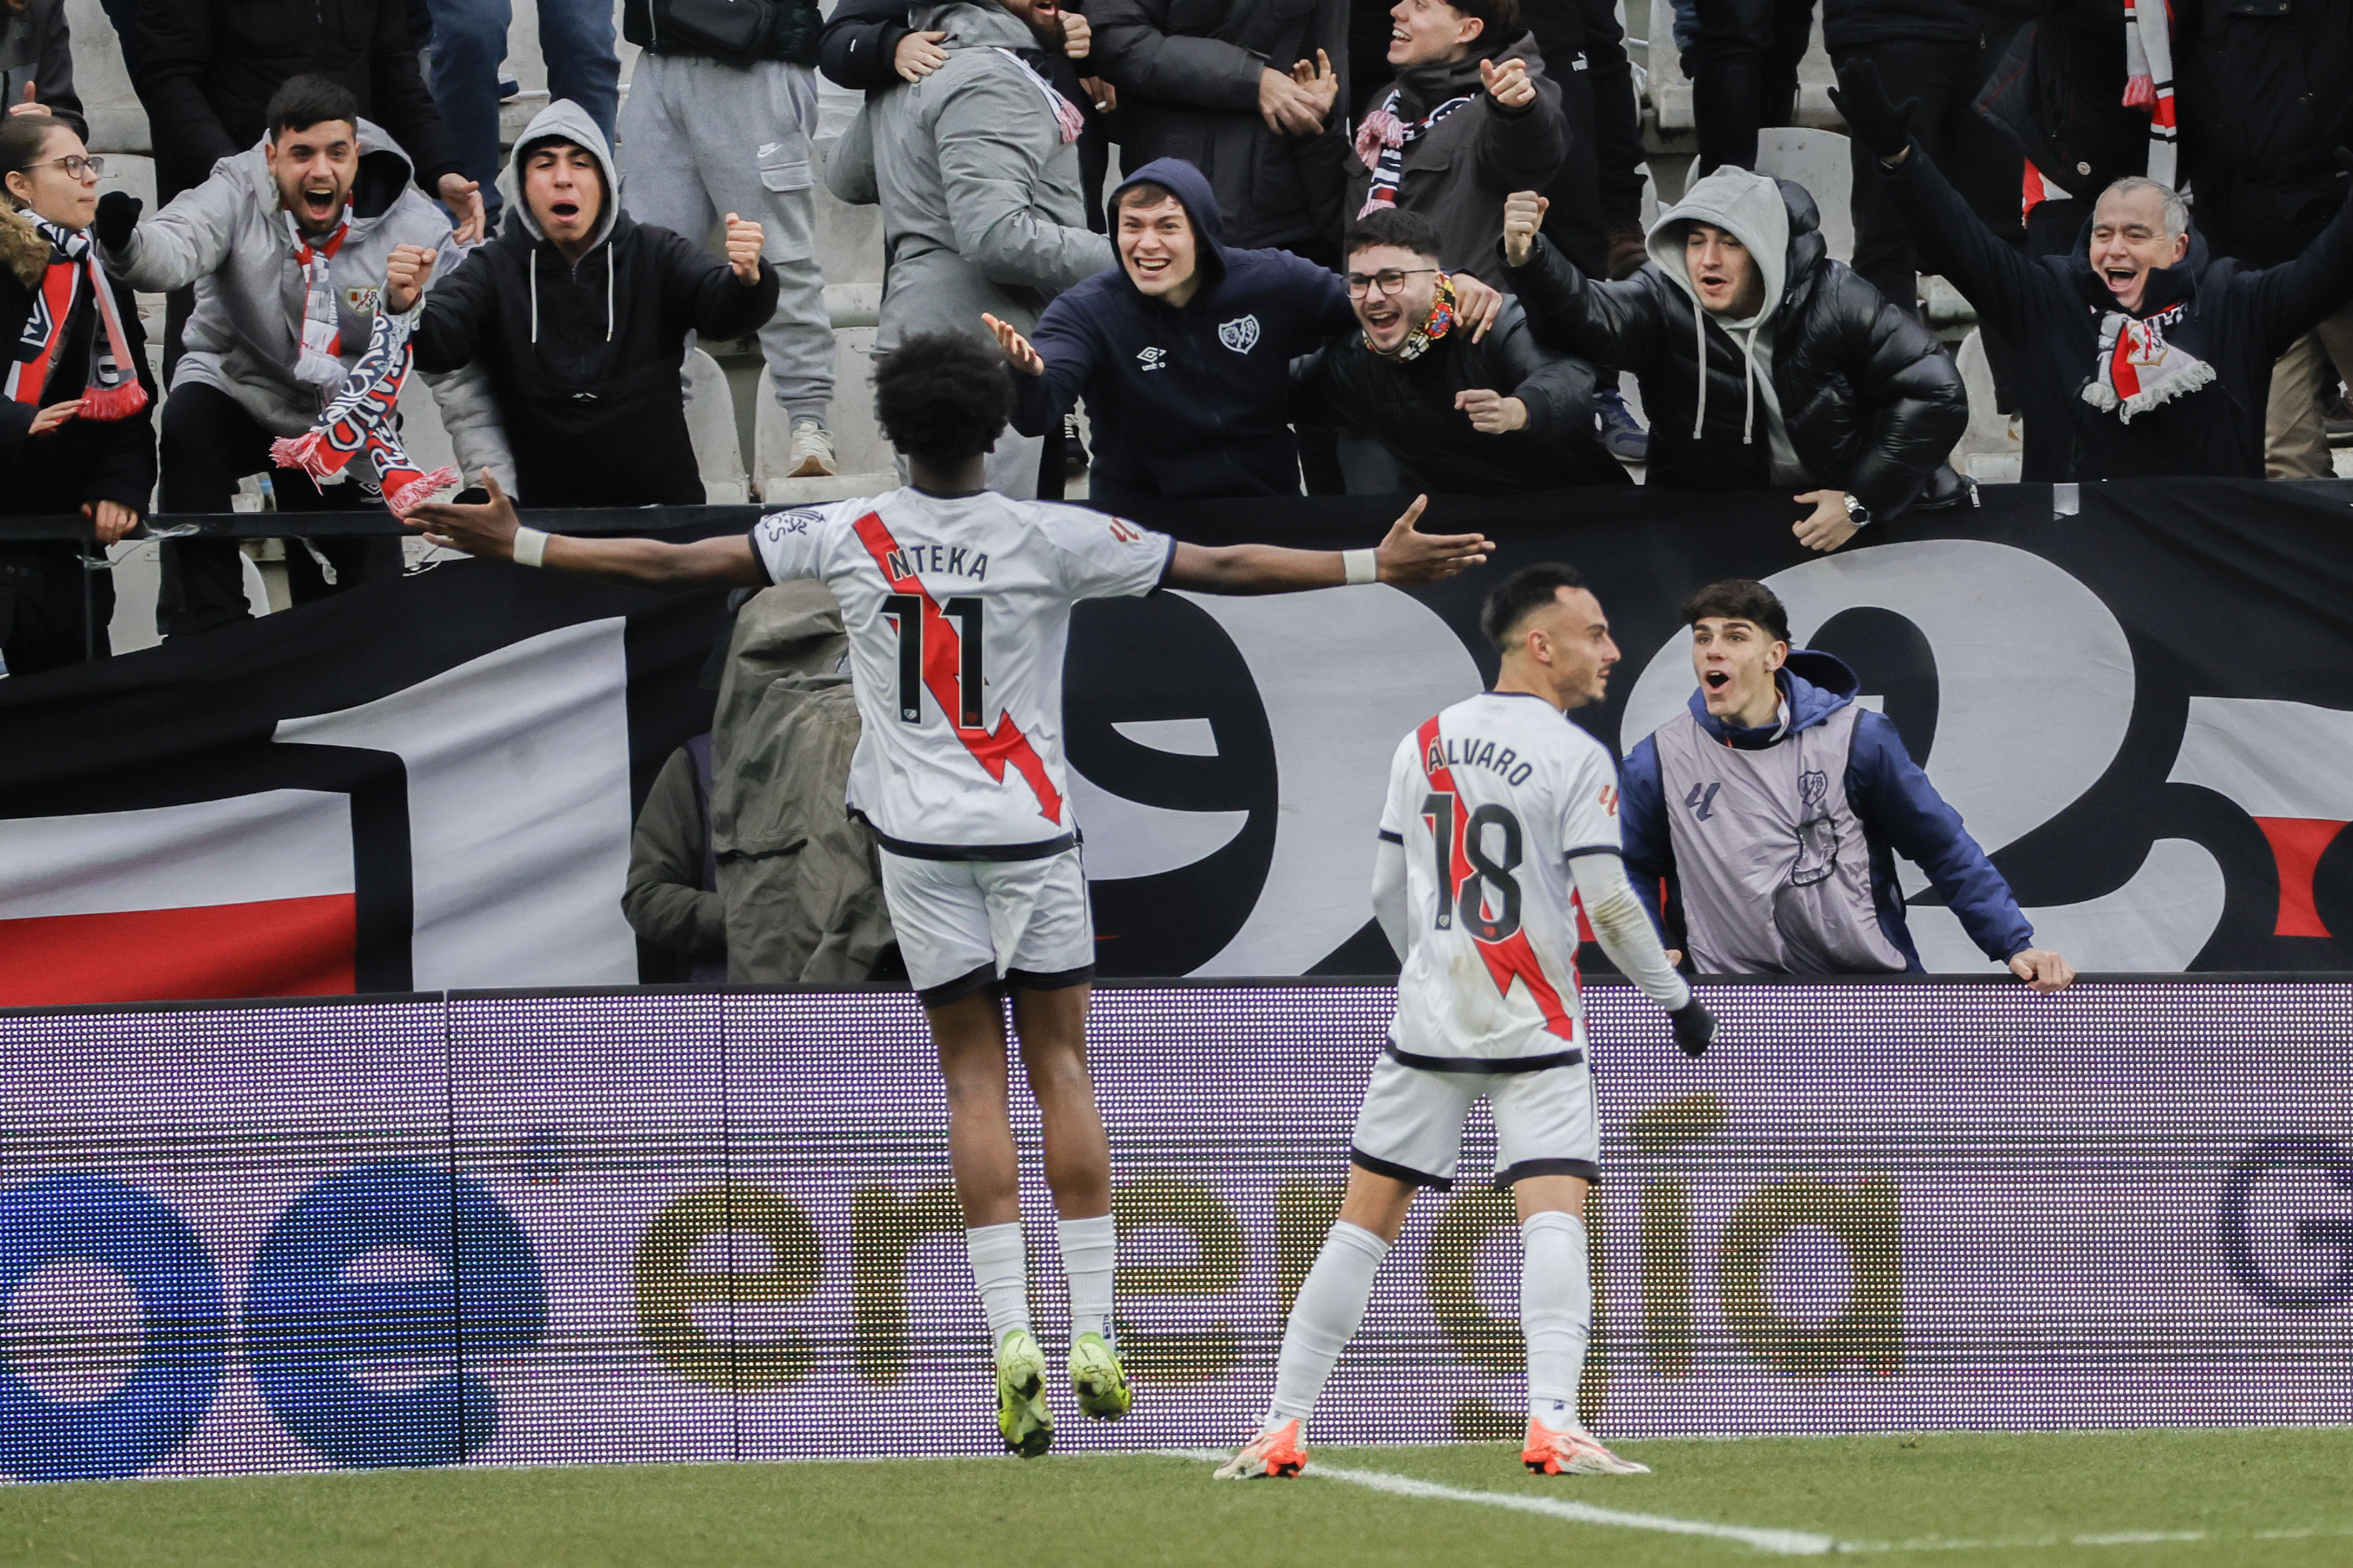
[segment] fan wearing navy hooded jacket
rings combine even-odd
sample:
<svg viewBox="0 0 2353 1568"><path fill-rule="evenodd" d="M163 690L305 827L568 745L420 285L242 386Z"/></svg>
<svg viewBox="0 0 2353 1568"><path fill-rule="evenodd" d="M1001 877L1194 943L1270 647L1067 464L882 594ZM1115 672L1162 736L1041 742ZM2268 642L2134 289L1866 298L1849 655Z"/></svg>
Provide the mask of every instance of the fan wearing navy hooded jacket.
<svg viewBox="0 0 2353 1568"><path fill-rule="evenodd" d="M507 205L498 238L474 250L425 298L413 339L416 368L429 374L480 362L501 408L522 503L535 507L702 504L705 498L685 418L679 380L688 331L713 339L743 338L765 324L777 304L778 279L759 255L760 226L730 217L724 262L669 229L636 222L620 207L611 150L586 110L559 100L530 122L500 184ZM403 246L386 269L386 308L413 309L433 253Z"/></svg>
<svg viewBox="0 0 2353 1568"><path fill-rule="evenodd" d="M1005 343L1018 368L1029 369L1025 350L1042 363L1018 376L1014 428L1032 437L1049 431L1083 395L1096 437L1090 502L1112 510L1155 501L1299 492L1298 445L1290 425L1290 363L1355 323L1345 285L1335 273L1286 251L1229 247L1223 243L1223 218L1206 177L1181 159L1157 159L1141 167L1113 193L1110 215L1121 265L1081 281L1047 306L1029 343Z"/></svg>
<svg viewBox="0 0 2353 1568"><path fill-rule="evenodd" d="M1899 853L1925 871L1979 950L2041 991L2069 984L2074 973L2059 953L2042 949L2005 880L1908 753L1892 721L1854 701L1859 682L1844 663L1826 653L1791 648L1785 607L1763 584L1738 578L1707 585L1683 606L1700 685L1682 713L1635 745L1621 769L1620 828L1629 879L1667 933L1666 912L1679 912L1684 942L1697 973L1862 974L1922 971L1894 863ZM1677 909L1662 912L1656 900L1663 886Z"/></svg>

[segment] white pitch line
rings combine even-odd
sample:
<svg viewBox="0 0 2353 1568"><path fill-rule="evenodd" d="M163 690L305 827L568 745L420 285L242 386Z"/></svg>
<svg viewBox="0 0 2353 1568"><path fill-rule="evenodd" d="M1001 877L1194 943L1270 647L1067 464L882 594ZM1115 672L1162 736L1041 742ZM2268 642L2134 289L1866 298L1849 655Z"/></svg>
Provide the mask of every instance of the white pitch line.
<svg viewBox="0 0 2353 1568"><path fill-rule="evenodd" d="M1811 1532L1745 1527L1604 1508L1569 1500L1523 1494L1471 1490L1384 1472L1338 1468L1311 1461L1303 1472L1303 1476L1331 1479L1400 1496L1476 1504L1541 1515L1581 1523L1730 1540L1767 1552L1786 1555L1821 1555L1836 1551L1840 1544L1833 1537ZM1222 1461L1230 1454L1217 1450L1162 1450L1172 1457Z"/></svg>
<svg viewBox="0 0 2353 1568"><path fill-rule="evenodd" d="M1602 1508L1595 1505L1527 1494L1470 1490L1386 1472L1336 1468L1311 1461L1302 1474L1353 1484L1400 1496L1484 1505L1591 1524L1729 1540L1772 1554L1890 1553L2122 1546L2232 1539L2203 1531L2149 1531L1986 1539L1923 1538L1891 1542L1851 1541L1810 1531L1739 1526ZM2293 1529L2253 1532L2242 1539L2278 1540L2353 1536L2353 1530ZM1159 1456L1219 1464L1232 1457L1229 1449L1164 1449Z"/></svg>

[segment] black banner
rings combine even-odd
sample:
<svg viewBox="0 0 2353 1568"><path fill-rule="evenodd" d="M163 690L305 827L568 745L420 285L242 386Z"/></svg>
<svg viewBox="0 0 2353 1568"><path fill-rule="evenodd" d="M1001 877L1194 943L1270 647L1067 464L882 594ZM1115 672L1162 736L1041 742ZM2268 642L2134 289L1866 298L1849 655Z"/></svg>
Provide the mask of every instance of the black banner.
<svg viewBox="0 0 2353 1568"><path fill-rule="evenodd" d="M1397 737L1493 674L1475 628L1479 601L1505 571L1535 560L1569 560L1593 583L1624 655L1606 703L1576 717L1609 745L1627 748L1685 701L1693 683L1675 607L1691 590L1723 576L1764 577L1784 596L1799 640L1843 657L2010 881L2042 940L2089 970L2344 971L2353 926L2353 705L2339 691L2353 647L2353 484L2158 483L1987 488L1981 508L1905 518L1825 558L1797 546L1788 526L1802 509L1779 498L1612 491L1432 503L1426 530L1483 529L1501 547L1489 567L1439 587L1223 600L1178 594L1083 605L1073 622L1067 701L1070 752L1106 973L1119 975L1373 973L1394 966L1367 914L1372 827ZM305 955L212 993L613 983L632 978L633 952L617 910L630 816L667 752L710 721L695 679L723 622L716 595L670 599L496 563L459 563L201 638L52 675L0 681L0 1003L201 994L155 967L213 929ZM1196 541L1364 545L1387 527L1393 501L1296 500L1184 508L1142 519ZM1931 970L1987 968L1925 887L1911 919ZM57 986L55 960L103 940L115 973L103 992ZM748 523L752 509L697 509L691 532Z"/></svg>

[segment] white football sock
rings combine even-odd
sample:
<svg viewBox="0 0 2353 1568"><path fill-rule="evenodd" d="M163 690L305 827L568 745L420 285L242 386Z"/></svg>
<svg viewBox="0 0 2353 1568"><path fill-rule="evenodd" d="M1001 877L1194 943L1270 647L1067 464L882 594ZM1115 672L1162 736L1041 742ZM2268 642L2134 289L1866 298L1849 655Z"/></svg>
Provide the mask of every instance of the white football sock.
<svg viewBox="0 0 2353 1568"><path fill-rule="evenodd" d="M1522 1325L1526 1345L1530 1414L1556 1432L1582 1429L1577 1415L1577 1394L1588 1343L1592 1302L1587 1233L1578 1216L1556 1211L1535 1214L1523 1223Z"/></svg>
<svg viewBox="0 0 2353 1568"><path fill-rule="evenodd" d="M1366 1229L1344 1221L1335 1225L1302 1286L1288 1320L1280 1354L1275 1389L1266 1426L1309 1416L1341 1352L1358 1328L1367 1307L1376 1273L1390 1245Z"/></svg>
<svg viewBox="0 0 2353 1568"><path fill-rule="evenodd" d="M966 1229L966 1240L972 1268L987 1321L992 1348L1011 1330L1029 1328L1030 1319L1026 1292L1026 1259L1022 1228L1018 1221Z"/></svg>
<svg viewBox="0 0 2353 1568"><path fill-rule="evenodd" d="M1071 1293L1071 1337L1092 1331L1103 1335L1107 1342L1113 1338L1113 1300L1116 1250L1116 1226L1113 1215L1057 1221L1057 1236Z"/></svg>

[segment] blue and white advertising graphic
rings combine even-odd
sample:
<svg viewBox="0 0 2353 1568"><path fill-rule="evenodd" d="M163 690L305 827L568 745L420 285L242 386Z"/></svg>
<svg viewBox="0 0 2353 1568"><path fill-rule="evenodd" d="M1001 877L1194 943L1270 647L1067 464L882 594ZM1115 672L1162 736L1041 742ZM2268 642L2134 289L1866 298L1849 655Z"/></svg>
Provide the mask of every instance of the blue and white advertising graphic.
<svg viewBox="0 0 2353 1568"><path fill-rule="evenodd" d="M947 1173L941 1088L912 997L872 992L502 996L0 1016L0 1473L20 1480L427 1464L710 1459L995 1452L985 1336ZM1714 987L1724 1032L1702 1061L1676 1054L1653 1007L1623 985L1588 990L1604 1131L1604 1180L1592 1197L1601 1310L1581 1403L1604 1436L2353 1421L2353 1083L2342 1069L2353 986L2221 983L2090 984L2052 998L1993 982ZM1064 1410L1060 1448L1195 1447L1233 1442L1264 1406L1283 1315L1337 1206L1352 1117L1392 1003L1377 984L1105 989L1095 1001L1093 1059L1114 1150L1122 1341L1139 1393L1130 1419L1098 1427ZM1522 1394L1515 1224L1492 1187L1493 1126L1478 1110L1456 1188L1423 1196L1316 1421L1326 1442L1516 1436ZM1066 1310L1045 1193L1024 1190L1040 1334L1059 1354ZM1025 1099L1016 1115L1034 1173L1036 1119Z"/></svg>

